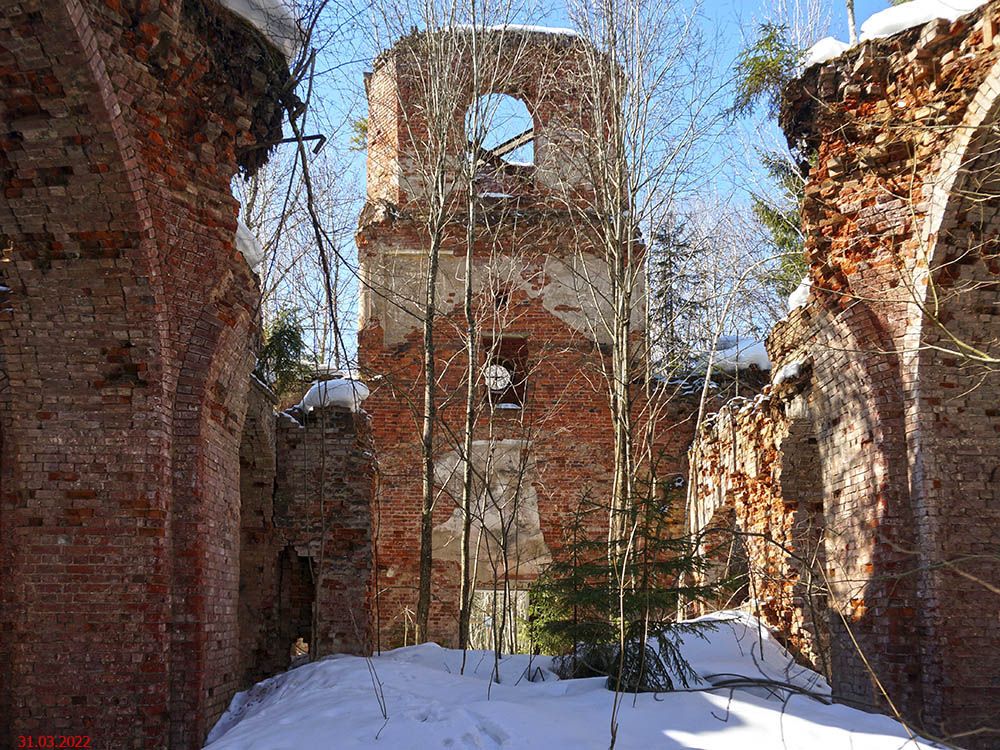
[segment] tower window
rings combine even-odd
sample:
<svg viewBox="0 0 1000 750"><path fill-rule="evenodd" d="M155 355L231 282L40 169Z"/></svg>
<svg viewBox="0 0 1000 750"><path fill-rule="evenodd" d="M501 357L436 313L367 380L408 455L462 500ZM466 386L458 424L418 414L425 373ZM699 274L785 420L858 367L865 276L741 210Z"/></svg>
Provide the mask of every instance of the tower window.
<svg viewBox="0 0 1000 750"><path fill-rule="evenodd" d="M489 401L493 408L501 410L514 410L523 408L527 373L526 352L526 340L522 338L503 337L498 339L484 341L483 348L486 354L483 376L488 392Z"/></svg>
<svg viewBox="0 0 1000 750"><path fill-rule="evenodd" d="M492 93L482 96L466 112L466 129L469 141L480 161L487 162L496 161L513 166L529 166L534 164L534 125L532 117L523 101L509 95Z"/></svg>

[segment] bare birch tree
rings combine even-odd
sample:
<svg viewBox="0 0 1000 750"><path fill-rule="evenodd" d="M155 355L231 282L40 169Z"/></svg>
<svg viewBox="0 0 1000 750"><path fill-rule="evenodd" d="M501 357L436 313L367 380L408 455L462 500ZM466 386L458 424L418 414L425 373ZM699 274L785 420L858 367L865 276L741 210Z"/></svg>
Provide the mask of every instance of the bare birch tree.
<svg viewBox="0 0 1000 750"><path fill-rule="evenodd" d="M594 131L581 133L580 165L590 192L581 215L581 252L593 251L602 261L600 273L588 274L588 291L598 303L594 328L599 340L609 340L611 349L605 372L612 417L615 445L610 539L622 539L636 475L634 385L646 352L639 331L644 298L646 244L642 234L658 226L670 209L692 193L700 178L694 166L720 121L719 103L722 87L707 61L706 45L699 36L692 11L672 2L666 7L638 0L585 0L572 6L572 18L596 50L584 75L584 103L589 122L601 123ZM615 557L624 550L608 550Z"/></svg>
<svg viewBox="0 0 1000 750"><path fill-rule="evenodd" d="M406 172L406 185L423 231L424 255L423 295L416 313L422 329L422 395L420 440L422 483L419 538L420 554L415 633L417 642L426 641L432 597L431 584L433 565L433 513L438 492L435 482L434 465L439 398L436 324L439 313L439 259L457 209L459 166L466 149L461 119L456 118L469 86L469 71L461 64L466 57L471 37L457 26L464 21L463 8L454 0L426 0L418 8L388 3L380 8L385 24L377 30L391 42L402 39L389 54L397 55L406 71L405 101L398 102L401 111L409 114L402 124L407 136L407 160L413 160ZM409 33L418 25L423 31Z"/></svg>
<svg viewBox="0 0 1000 750"><path fill-rule="evenodd" d="M625 591L631 584L625 577L636 539L634 510L642 490L637 484L653 451L656 414L637 416L636 384L644 381L645 342L639 332L643 317L646 244L642 235L650 236L667 214L699 184L698 161L721 120L722 85L711 66L711 50L699 33L694 9L672 2L663 4L637 0L578 0L571 5L571 18L596 50L583 77L583 101L588 121L596 124L592 131L580 133L580 166L589 188L581 228L580 253L593 252L600 260L599 271L587 273L586 285L596 301L597 319L594 323L597 340L610 342L603 373L609 399L614 442L613 475L608 522L608 558L619 594L619 643L616 685L621 686L626 652ZM621 693L616 691L610 730L612 748L616 741Z"/></svg>

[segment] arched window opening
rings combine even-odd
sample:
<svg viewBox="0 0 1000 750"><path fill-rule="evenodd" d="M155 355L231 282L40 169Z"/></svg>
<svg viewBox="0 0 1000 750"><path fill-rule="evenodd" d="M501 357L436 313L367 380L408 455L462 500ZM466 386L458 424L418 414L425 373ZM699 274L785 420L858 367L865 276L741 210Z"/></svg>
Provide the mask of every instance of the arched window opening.
<svg viewBox="0 0 1000 750"><path fill-rule="evenodd" d="M492 93L480 97L466 111L466 131L471 150L480 165L497 167L530 167L534 165L534 121L524 102L514 96Z"/></svg>

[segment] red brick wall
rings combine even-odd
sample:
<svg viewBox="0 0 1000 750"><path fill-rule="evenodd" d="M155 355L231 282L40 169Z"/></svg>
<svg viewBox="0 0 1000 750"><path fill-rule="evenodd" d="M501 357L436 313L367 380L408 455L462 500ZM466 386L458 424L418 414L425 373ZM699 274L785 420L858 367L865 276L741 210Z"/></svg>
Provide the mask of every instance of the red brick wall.
<svg viewBox="0 0 1000 750"><path fill-rule="evenodd" d="M374 466L368 415L330 406L307 414L293 411L295 418L279 414L276 437L278 458L274 500L276 525L280 528L287 552L308 560L313 577L313 606L317 614L318 632L310 635L320 642L310 644L312 653L321 656L333 653L370 654L373 592L372 509Z"/></svg>
<svg viewBox="0 0 1000 750"><path fill-rule="evenodd" d="M782 443L797 420L817 451L821 486L807 491L809 501L822 504L825 542L822 568L829 579L830 665L834 692L867 702L886 704L858 651L863 652L895 705L913 722L945 737L989 725L1000 709L1000 689L994 682L1000 634L988 624L1000 617L1000 605L987 589L1000 580L996 558L1000 488L997 479L1000 382L994 372L956 351L955 338L995 358L1000 325L995 234L1000 195L995 182L997 59L993 31L1000 5L993 2L951 24L940 21L856 48L830 64L814 67L788 89L783 118L791 142L814 154L803 212L814 293L811 302L775 328L768 343L775 366L806 359L812 367L798 391L779 395L736 417L736 430L725 436L717 426L698 441L704 457L699 505L708 512L720 485L735 485L737 522L747 528L787 528L790 502L800 500L781 489L782 507L774 505L775 482L748 482L747 476L779 477L790 464L802 465L803 449ZM800 615L786 608L771 620L790 632L806 626ZM996 736L977 735L959 741L990 748ZM791 557L777 561L787 572Z"/></svg>
<svg viewBox="0 0 1000 750"><path fill-rule="evenodd" d="M253 380L241 448L240 655L243 688L289 667L292 644L299 638L310 645L312 656L334 653L370 653L373 599L371 516L374 469L367 416L332 407L304 415L274 414L275 395ZM320 643L316 644L313 630L315 613Z"/></svg>
<svg viewBox="0 0 1000 750"><path fill-rule="evenodd" d="M283 606L280 532L276 529L273 508L276 465L275 395L255 378L251 378L240 450L240 540L239 621L241 688L249 686L287 667L291 640L283 629L284 623L290 619Z"/></svg>
<svg viewBox="0 0 1000 750"><path fill-rule="evenodd" d="M823 540L822 495L820 458L812 426L802 412L801 381L772 391L771 387L756 401L732 400L708 419L694 446L692 458L696 465L696 503L692 509L691 527L705 534L701 550L717 564L734 554L736 564L749 566L737 572L750 575L737 599L718 603L724 607L749 599L756 612L776 629L788 648L821 672L829 674L828 623ZM709 572L720 578L733 571L724 567ZM726 533L734 527L744 535Z"/></svg>
<svg viewBox="0 0 1000 750"><path fill-rule="evenodd" d="M86 734L96 747L197 747L238 684L236 637L239 514L238 459L258 292L255 279L233 245L237 207L228 185L239 164L255 166L267 151L244 152L257 138L272 139L281 112L272 92L288 75L261 38L208 2L170 2L151 10L146 4L33 0L0 3L0 182L1 283L11 289L0 304L0 346L4 373L0 502L0 745L22 734ZM237 67L226 44L244 50Z"/></svg>
<svg viewBox="0 0 1000 750"><path fill-rule="evenodd" d="M572 36L525 33L485 35L482 45L503 45L504 72L490 90L520 98L535 119L535 164L516 180L497 177L513 198L482 197L474 247L475 308L481 340L479 370L487 364L489 342L507 338L527 374L522 410L494 409L480 383L474 466L484 485L506 470L522 478L504 506L518 532L505 534L512 546L506 571L498 559L499 550L479 553L478 588L492 589L509 576L512 588L524 590L544 563L561 552L577 511L589 503L606 509L589 513L589 533L605 533L612 470L613 434L604 370L610 347L592 300L587 279L608 276L576 201L588 191L587 181L572 170L578 148L594 131L580 104L578 84L589 72L587 47ZM375 508L380 646L386 649L412 637L418 585L421 482L420 438L423 391L421 309L426 261L425 126L421 117L426 66L417 38L406 38L379 60L368 82L370 122L368 196L358 236L363 279L359 356L363 375L373 390L365 408L370 412L380 473ZM435 541L430 638L446 644L456 642L460 577L458 557L460 484L449 471L461 470L466 359L462 302L466 246L463 218L447 227L442 252L436 321L438 416L435 455L439 493L434 512ZM689 404L665 409L660 442L672 458L661 472L681 471L691 429ZM472 89L454 103L455 159L461 154L462 124ZM643 383L635 383L636 412L647 414ZM635 305L634 333L641 336L642 305ZM487 469L490 455L508 467Z"/></svg>

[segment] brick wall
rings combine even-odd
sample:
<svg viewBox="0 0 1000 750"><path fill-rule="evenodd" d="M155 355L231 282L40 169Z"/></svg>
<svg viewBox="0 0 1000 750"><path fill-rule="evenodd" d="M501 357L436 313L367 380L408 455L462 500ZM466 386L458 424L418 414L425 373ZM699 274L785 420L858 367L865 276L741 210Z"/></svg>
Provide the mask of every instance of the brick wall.
<svg viewBox="0 0 1000 750"><path fill-rule="evenodd" d="M790 141L814 156L803 212L813 291L809 304L776 326L768 343L775 369L797 360L810 365L792 392L786 383L750 409L730 411L698 438L700 519L707 522L714 507L734 502L736 522L745 531L768 529L775 539L787 539L803 501L822 510L823 560L813 567L828 580L829 667L835 693L883 707L888 703L862 661L863 652L893 703L915 724L945 737L987 726L1000 708L996 661L1000 604L986 591L1000 580L997 561L1000 485L996 483L999 380L985 361L996 357L1000 328L1000 270L994 238L1000 195L995 186L997 55L994 32L1000 4L993 2L951 24L939 21L857 47L831 63L811 68L788 89L782 118ZM777 612L765 606L765 615L795 643L824 638L822 622L809 623L787 592L800 584L793 554L756 548L750 571L772 567L786 593ZM786 484L782 477L804 465L816 466L819 482ZM988 748L997 738L988 733L958 741ZM789 440L796 429L807 438Z"/></svg>
<svg viewBox="0 0 1000 750"><path fill-rule="evenodd" d="M607 291L608 270L580 210L590 189L580 164L580 146L596 133L579 98L581 77L587 74L592 52L575 37L544 33L485 34L480 40L503 65L503 73L490 83L490 92L519 97L534 118L535 162L531 167L503 166L479 178L473 266L480 371L508 351L524 379L520 408L501 409L479 382L473 452L475 509L472 533L477 588L525 589L543 565L561 553L578 510L594 505L585 525L591 534L606 534L614 439L604 372L611 339L599 321L609 310L596 300L590 282L598 284L597 298ZM428 197L425 165L431 161L423 112L428 65L419 35L405 39L379 59L368 81L369 108L368 195L358 234L363 285L359 355L362 373L373 391L365 406L370 413L380 474L375 509L380 645L384 648L412 640L419 576L419 530L422 489L420 439L423 402L422 303L426 274ZM463 295L467 246L465 219L457 212L446 228L441 251L435 328L438 411L434 457L438 496L433 515L433 573L429 638L448 645L457 641L458 629L465 375ZM689 403L655 409L662 420L661 446L669 458L659 468L664 475L683 471L683 455L692 430ZM451 117L456 163L464 148L463 121L473 93L460 84ZM650 414L642 383L635 383L636 413ZM639 338L644 323L642 303L634 305L633 333ZM458 52L456 70L468 69Z"/></svg>
<svg viewBox="0 0 1000 750"><path fill-rule="evenodd" d="M726 606L750 599L758 612L779 633L790 650L819 671L830 674L828 632L822 519L820 461L816 438L803 412L802 379L773 390L769 385L762 395L751 401L735 398L709 417L694 444L691 460L696 464L696 503L692 509L691 528L704 534L701 549L716 565L707 577L720 580L733 575L747 576L735 599L717 603ZM745 535L734 537L730 531L734 526Z"/></svg>
<svg viewBox="0 0 1000 750"><path fill-rule="evenodd" d="M293 645L300 637L316 657L334 653L368 654L371 650L373 613L371 515L374 469L367 416L334 407L314 411L307 416L297 412L274 414L275 396L267 389L253 380L241 448L240 659L243 670L242 688L290 667Z"/></svg>
<svg viewBox="0 0 1000 750"><path fill-rule="evenodd" d="M275 523L281 530L287 554L307 559L313 583L313 607L316 612L317 632L307 635L313 653L321 656L331 653L370 654L373 599L372 503L374 464L368 415L330 406L304 415L300 412L279 415L277 425L278 462L274 498Z"/></svg>
<svg viewBox="0 0 1000 750"><path fill-rule="evenodd" d="M239 626L241 677L241 687L252 685L288 666L291 638L283 628L284 623L292 619L286 614L282 595L281 539L275 524L273 504L277 461L276 440L275 394L255 378L251 379L240 449L240 533Z"/></svg>
<svg viewBox="0 0 1000 750"><path fill-rule="evenodd" d="M237 644L239 511L238 458L258 294L255 278L234 246L237 208L228 184L239 166L253 169L268 153L247 148L280 134L281 107L277 97L288 70L258 35L212 3L190 0L149 4L90 0L8 0L0 4L0 183L0 283L11 290L0 294L0 399L0 746L23 734L86 734L96 747L197 747L239 683Z"/></svg>

